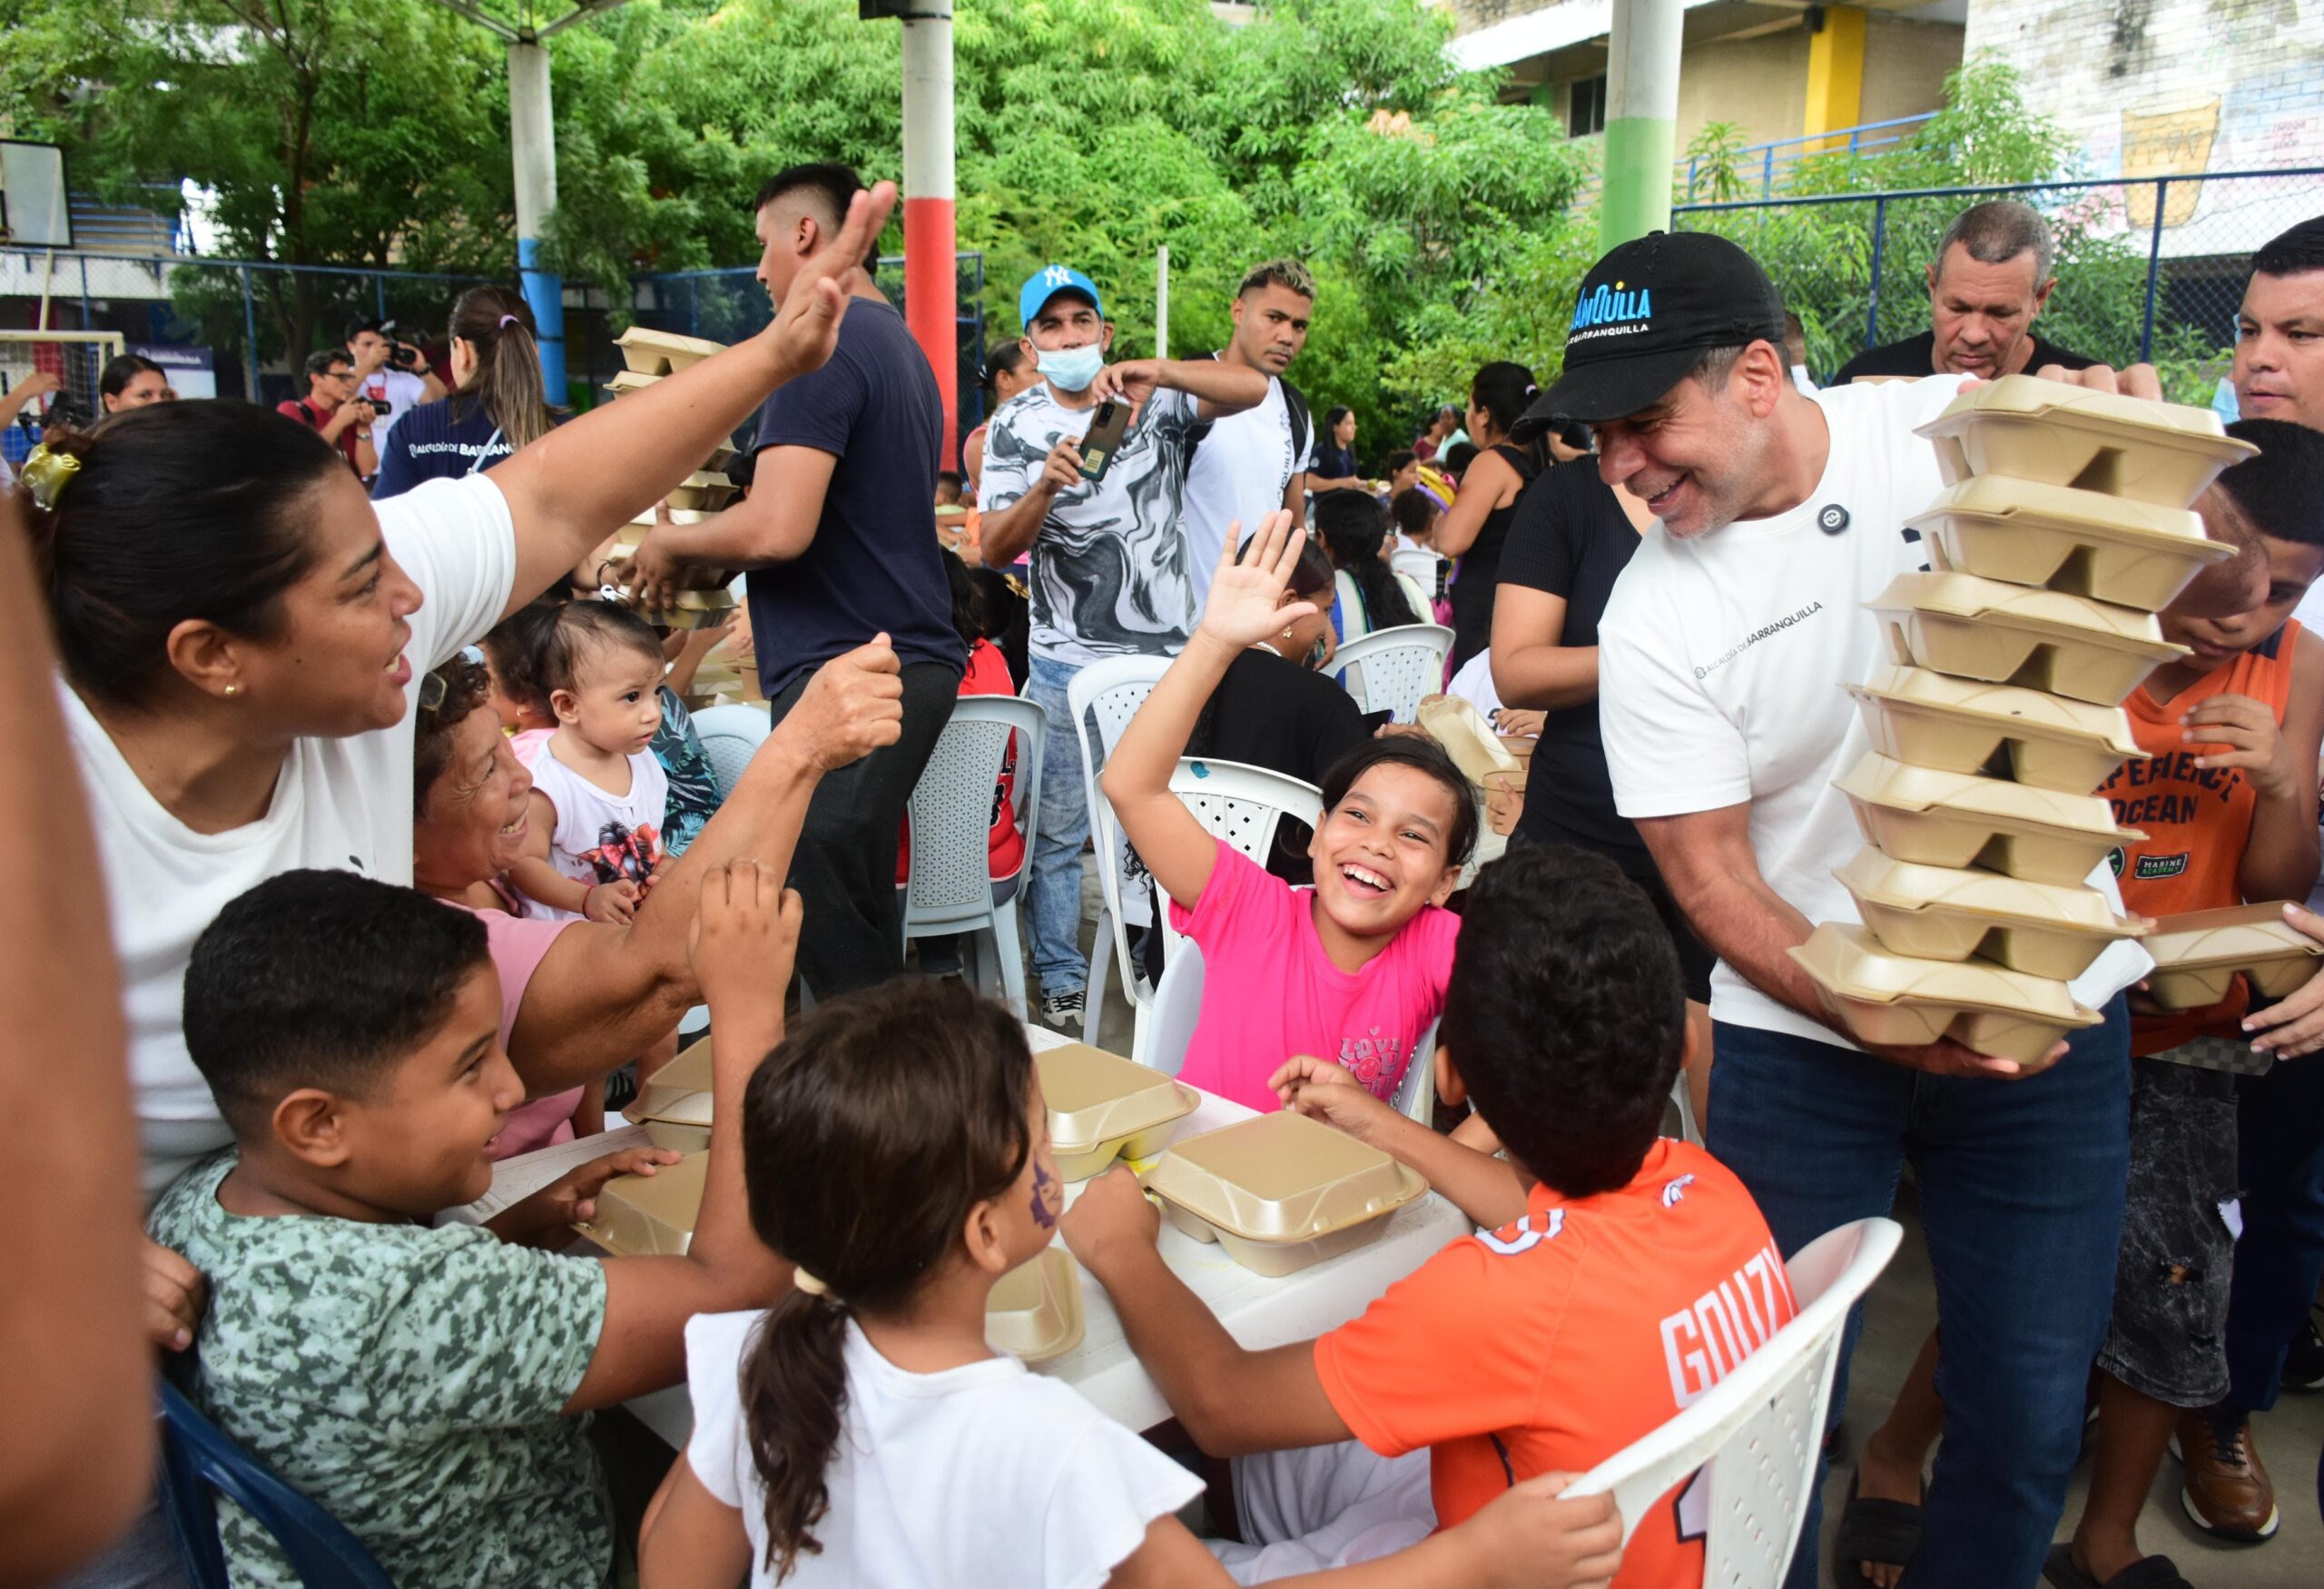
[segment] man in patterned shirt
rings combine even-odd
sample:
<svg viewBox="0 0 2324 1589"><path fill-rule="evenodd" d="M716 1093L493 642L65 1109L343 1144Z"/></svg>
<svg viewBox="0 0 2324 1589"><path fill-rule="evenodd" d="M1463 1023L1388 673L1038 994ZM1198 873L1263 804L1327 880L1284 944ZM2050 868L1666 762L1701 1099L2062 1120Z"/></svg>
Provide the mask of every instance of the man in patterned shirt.
<svg viewBox="0 0 2324 1589"><path fill-rule="evenodd" d="M1193 595L1180 522L1193 427L1257 406L1268 396L1268 379L1257 370L1208 360L1105 362L1111 338L1097 287L1079 271L1053 263L1029 276L1019 292L1024 350L1043 378L1000 407L988 430L980 489L982 558L988 567L1005 568L1029 551L1032 600L1028 696L1049 717L1036 842L1029 886L1033 961L1042 989L1042 1021L1077 1033L1083 1024L1086 969L1078 943L1082 908L1078 856L1089 824L1067 688L1080 668L1108 656L1176 654L1185 644L1192 619ZM1080 447L1102 402L1128 401L1135 416L1099 481L1084 479Z"/></svg>

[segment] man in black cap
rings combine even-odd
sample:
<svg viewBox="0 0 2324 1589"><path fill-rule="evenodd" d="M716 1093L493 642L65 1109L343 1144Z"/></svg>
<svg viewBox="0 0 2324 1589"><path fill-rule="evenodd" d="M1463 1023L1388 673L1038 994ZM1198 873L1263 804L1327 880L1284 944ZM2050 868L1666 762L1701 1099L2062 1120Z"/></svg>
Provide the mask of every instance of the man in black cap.
<svg viewBox="0 0 2324 1589"><path fill-rule="evenodd" d="M1711 234L1654 234L1612 250L1582 281L1561 378L1525 417L1527 426L1579 419L1597 432L1601 476L1643 498L1658 518L1616 585L1598 630L1603 740L1619 811L1634 821L1696 933L1717 954L1709 1145L1749 1187L1787 1256L1834 1227L1888 1212L1905 1158L1915 1164L1942 1321L1945 1435L1908 1584L2027 1585L2039 1574L2076 1454L2085 1378L2109 1316L2127 1163L2128 1027L2119 988L2150 963L2134 946L2119 946L2075 988L2107 1017L2037 1065L1991 1059L1948 1041L1905 1049L1860 1044L1790 954L1818 922L1858 920L1852 899L1831 876L1863 844L1845 796L1830 785L1869 750L1846 685L1885 662L1877 622L1860 605L1925 558L1905 523L1942 489L1932 446L1913 435L1960 390L1958 376L1803 393L1787 370L1781 298L1745 251ZM1789 1583L1815 1584L1818 1518L1810 1512ZM2112 370L2070 378L2112 390Z"/></svg>

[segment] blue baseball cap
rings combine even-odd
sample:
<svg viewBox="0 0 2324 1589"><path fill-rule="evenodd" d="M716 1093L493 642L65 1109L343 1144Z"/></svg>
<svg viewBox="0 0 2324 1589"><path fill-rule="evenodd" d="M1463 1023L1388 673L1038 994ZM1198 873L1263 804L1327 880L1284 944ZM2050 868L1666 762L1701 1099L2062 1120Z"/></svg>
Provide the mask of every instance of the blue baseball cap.
<svg viewBox="0 0 2324 1589"><path fill-rule="evenodd" d="M1104 312L1098 289L1088 276L1070 267L1051 263L1036 271L1025 281L1019 294L1020 324L1029 329L1036 317L1050 300L1061 292L1073 291L1086 297L1102 318Z"/></svg>

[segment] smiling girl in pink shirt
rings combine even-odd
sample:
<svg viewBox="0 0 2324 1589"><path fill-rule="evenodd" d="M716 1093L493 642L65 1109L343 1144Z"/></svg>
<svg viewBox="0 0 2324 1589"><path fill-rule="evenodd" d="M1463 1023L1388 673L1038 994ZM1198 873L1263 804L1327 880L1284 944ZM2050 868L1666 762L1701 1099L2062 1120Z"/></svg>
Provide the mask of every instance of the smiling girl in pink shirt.
<svg viewBox="0 0 2324 1589"><path fill-rule="evenodd" d="M1458 917L1443 908L1477 838L1478 816L1465 780L1434 742L1413 735L1375 739L1347 754L1324 778L1322 821L1310 844L1315 887L1295 890L1210 834L1167 786L1204 704L1242 651L1316 610L1287 589L1305 538L1281 511L1269 515L1238 556L1230 536L1198 629L1128 726L1100 783L1134 848L1169 898L1172 923L1202 949L1206 972L1202 1005L1181 1079L1264 1111L1278 1106L1268 1080L1289 1056L1305 1053L1335 1061L1381 1099L1393 1097L1420 1038L1441 1011L1459 929Z"/></svg>

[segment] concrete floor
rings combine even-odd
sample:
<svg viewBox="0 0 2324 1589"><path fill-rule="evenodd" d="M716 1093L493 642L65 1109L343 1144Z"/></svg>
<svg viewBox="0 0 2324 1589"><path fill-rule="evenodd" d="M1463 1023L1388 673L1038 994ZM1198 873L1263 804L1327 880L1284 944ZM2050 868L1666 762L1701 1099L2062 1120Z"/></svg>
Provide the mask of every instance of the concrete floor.
<svg viewBox="0 0 2324 1589"><path fill-rule="evenodd" d="M2255 1420L2254 1443L2277 1484L2282 1526L2276 1538L2260 1546L2230 1545L2213 1540L2190 1525L2178 1501L2179 1466L2166 1456L2141 1528L2141 1542L2150 1552L2170 1555L2196 1589L2324 1589L2324 1525L2318 1505L2319 1452L2324 1449L2324 1394L2287 1393L2273 1411ZM1905 1226L1905 1239L1897 1258L1867 1299L1865 1328L1854 1360L1851 1397L1844 1421L1846 1446L1827 1480L1824 1514L1826 1561L1853 1464L1848 1456L1885 1416L1935 1317L1935 1292L1909 1186L1896 1216ZM1133 1017L1115 973L1105 994L1098 1035L1101 1047L1128 1053ZM2090 1465L2084 1458L2056 1537L2069 1537L2086 1490ZM1087 874L1085 923L1094 923L1098 911L1094 870Z"/></svg>

